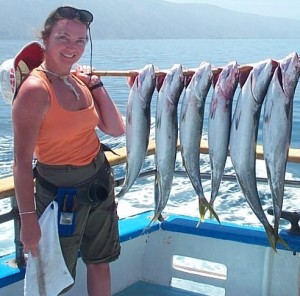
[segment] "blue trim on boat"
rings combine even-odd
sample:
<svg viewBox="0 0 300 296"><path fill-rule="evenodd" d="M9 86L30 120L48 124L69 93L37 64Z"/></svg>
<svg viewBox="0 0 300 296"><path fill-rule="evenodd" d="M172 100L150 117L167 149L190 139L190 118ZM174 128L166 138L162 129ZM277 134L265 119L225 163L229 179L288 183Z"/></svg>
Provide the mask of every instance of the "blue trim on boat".
<svg viewBox="0 0 300 296"><path fill-rule="evenodd" d="M1 288L14 283L23 279L24 279L25 273L25 267L20 268L16 268L9 265L9 262L13 262L15 258L15 254L13 253L14 254L7 255L0 258L0 288Z"/></svg>
<svg viewBox="0 0 300 296"><path fill-rule="evenodd" d="M148 227L151 220L153 216L153 211L147 211L133 216L132 216L124 218L125 219L120 219L119 227L120 237L120 241L123 242L130 240L139 236L142 234L144 234L159 230L159 224L155 223L149 227Z"/></svg>
<svg viewBox="0 0 300 296"><path fill-rule="evenodd" d="M192 217L174 215L170 215L165 221L161 223L161 229L176 232L186 233L203 236L214 238L239 242L270 247L264 228L262 227L256 227L241 225L225 222L219 223L213 220L206 220L203 222L199 223L199 219ZM286 230L280 230L280 236L288 245L293 252L300 252L300 235L297 235L290 233ZM279 243L277 247L279 249L288 250ZM197 228L198 222L199 226Z"/></svg>

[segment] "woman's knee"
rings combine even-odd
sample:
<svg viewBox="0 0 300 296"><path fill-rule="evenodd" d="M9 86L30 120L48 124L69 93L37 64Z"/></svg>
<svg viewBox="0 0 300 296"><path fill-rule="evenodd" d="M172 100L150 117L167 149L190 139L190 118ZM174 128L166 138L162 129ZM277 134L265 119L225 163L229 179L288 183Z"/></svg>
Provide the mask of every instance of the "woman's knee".
<svg viewBox="0 0 300 296"><path fill-rule="evenodd" d="M109 263L93 263L85 265L87 266L87 270L90 272L110 272L110 270Z"/></svg>

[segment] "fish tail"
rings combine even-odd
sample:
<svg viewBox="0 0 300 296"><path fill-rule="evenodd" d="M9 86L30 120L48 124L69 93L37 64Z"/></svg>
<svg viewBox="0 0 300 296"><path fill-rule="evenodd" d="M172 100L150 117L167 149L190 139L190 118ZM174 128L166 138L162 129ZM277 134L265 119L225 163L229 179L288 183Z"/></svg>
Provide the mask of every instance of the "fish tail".
<svg viewBox="0 0 300 296"><path fill-rule="evenodd" d="M209 201L209 206L212 207L210 208L214 210L214 201L211 197L210 203ZM212 219L213 217L212 211L210 211L209 215L209 219ZM206 210L207 212L209 209L209 207L207 207Z"/></svg>
<svg viewBox="0 0 300 296"><path fill-rule="evenodd" d="M119 199L123 197L128 190L127 191L127 186L123 186L119 192L117 193L115 197Z"/></svg>
<svg viewBox="0 0 300 296"><path fill-rule="evenodd" d="M268 240L270 245L275 252L278 253L276 248L278 239L278 235L275 235L274 229L271 227L266 228L268 227L265 228L265 229L267 237Z"/></svg>
<svg viewBox="0 0 300 296"><path fill-rule="evenodd" d="M160 216L161 218L161 213L159 212L157 213L155 213L148 226L149 227L154 223L159 220Z"/></svg>
<svg viewBox="0 0 300 296"><path fill-rule="evenodd" d="M166 219L162 216L161 212L157 219L158 221L162 222Z"/></svg>
<svg viewBox="0 0 300 296"><path fill-rule="evenodd" d="M199 202L199 209L200 217L200 221L203 222L205 218L206 208L206 207L200 199Z"/></svg>
<svg viewBox="0 0 300 296"><path fill-rule="evenodd" d="M209 212L210 210L210 218L212 218L212 214L216 220L217 220L219 224L221 224L220 220L217 214L213 208L213 206L209 204L208 207Z"/></svg>
<svg viewBox="0 0 300 296"><path fill-rule="evenodd" d="M288 250L291 251L293 251L289 246L285 240L278 235L278 237L277 241Z"/></svg>
<svg viewBox="0 0 300 296"><path fill-rule="evenodd" d="M149 231L151 224L150 224L144 229L143 230L140 235L143 236L144 235Z"/></svg>
<svg viewBox="0 0 300 296"><path fill-rule="evenodd" d="M196 226L196 228L198 228L202 222L203 221L199 220Z"/></svg>
<svg viewBox="0 0 300 296"><path fill-rule="evenodd" d="M209 219L212 219L213 217L212 211L210 211L209 214ZM210 204L211 208L214 209L214 205L212 204ZM208 211L208 208L207 209Z"/></svg>
<svg viewBox="0 0 300 296"><path fill-rule="evenodd" d="M277 234L278 237L279 225L279 223L277 219L275 219L274 226L273 225L274 230L274 234Z"/></svg>
<svg viewBox="0 0 300 296"><path fill-rule="evenodd" d="M165 220L161 213L162 212L157 212L157 214L156 212L149 223L142 232L141 235L143 235L147 232L148 232L152 225L154 223L158 221L161 222Z"/></svg>
<svg viewBox="0 0 300 296"><path fill-rule="evenodd" d="M214 210L212 205L209 204L205 198L199 198L199 204L200 220L203 221L204 221L205 214L208 209L210 213L210 215L213 215L214 217L218 222L221 225L220 220L218 216Z"/></svg>
<svg viewBox="0 0 300 296"><path fill-rule="evenodd" d="M209 215L209 219L212 219L213 217L213 216L212 210L213 210L214 212L214 203L217 195L217 191L216 193L214 189L211 194L210 200L208 204L210 205L208 207L207 205L206 211L208 210L210 211ZM210 209L211 209L212 209L211 211Z"/></svg>
<svg viewBox="0 0 300 296"><path fill-rule="evenodd" d="M148 226L147 225L147 229L149 227L154 223L158 221L161 222L165 220L165 219L162 214L161 211L157 211L159 212L155 213Z"/></svg>
<svg viewBox="0 0 300 296"><path fill-rule="evenodd" d="M282 246L286 248L287 250L292 251L292 250L287 243L281 236L280 238L278 231L279 233L279 224L277 220L275 220L273 233L275 242L275 246L277 246L278 241Z"/></svg>

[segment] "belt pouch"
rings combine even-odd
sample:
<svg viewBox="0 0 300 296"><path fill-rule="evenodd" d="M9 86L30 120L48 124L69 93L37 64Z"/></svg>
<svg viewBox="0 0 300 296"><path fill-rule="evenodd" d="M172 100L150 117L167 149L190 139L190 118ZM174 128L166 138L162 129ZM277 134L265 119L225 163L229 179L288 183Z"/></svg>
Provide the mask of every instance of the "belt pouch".
<svg viewBox="0 0 300 296"><path fill-rule="evenodd" d="M58 208L58 231L59 235L64 237L73 235L75 228L75 223L77 204L77 192L76 188L72 188L60 187L62 188L58 188L57 196Z"/></svg>

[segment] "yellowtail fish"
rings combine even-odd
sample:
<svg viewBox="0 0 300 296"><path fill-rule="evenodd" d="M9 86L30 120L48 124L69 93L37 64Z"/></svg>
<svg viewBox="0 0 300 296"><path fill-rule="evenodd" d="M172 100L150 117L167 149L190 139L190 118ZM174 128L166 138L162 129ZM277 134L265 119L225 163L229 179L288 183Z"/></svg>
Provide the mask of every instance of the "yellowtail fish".
<svg viewBox="0 0 300 296"><path fill-rule="evenodd" d="M239 71L237 62L233 61L224 67L213 81L217 81L213 85L213 92L210 104L208 123L208 144L210 161L211 171L211 193L210 204L212 207L217 196L224 171L228 153L230 131L232 112L232 102L238 84L239 76Z"/></svg>
<svg viewBox="0 0 300 296"><path fill-rule="evenodd" d="M211 64L204 61L195 71L186 89L183 99L181 108L179 133L180 137L180 149L184 167L198 197L199 204L200 220L203 221L206 209L209 208L214 216L219 221L217 214L212 210L205 197L202 186L200 172L200 143L202 135L203 121L204 117L205 101L211 85L211 81L213 74Z"/></svg>
<svg viewBox="0 0 300 296"><path fill-rule="evenodd" d="M146 156L149 140L151 120L150 113L150 106L156 83L155 70L154 66L151 63L142 68L138 73L134 80L130 89L127 107L126 122L126 146L127 156L125 180L120 191L115 197L119 198L121 197L128 192L138 177L142 168Z"/></svg>
<svg viewBox="0 0 300 296"><path fill-rule="evenodd" d="M278 232L284 197L285 176L288 153L291 139L293 110L293 100L299 77L300 69L299 58L297 53L293 53L281 60L275 71L268 90L264 104L263 127L263 149L269 183L271 191L273 203L274 223L275 245L279 239Z"/></svg>
<svg viewBox="0 0 300 296"><path fill-rule="evenodd" d="M169 198L172 185L176 159L178 132L178 123L177 112L179 99L184 87L184 78L182 65L176 63L165 75L161 88L159 84L159 88L156 113L155 138L156 149L155 160L156 167L155 182L155 214L150 224L158 219L162 219L161 214L165 207Z"/></svg>
<svg viewBox="0 0 300 296"><path fill-rule="evenodd" d="M276 251L276 239L273 227L269 222L262 207L257 188L256 173L256 149L257 137L261 108L265 96L277 63L270 59L261 62L254 66L240 91L232 121L230 135L230 155L239 185L251 209L265 228L267 237L272 248Z"/></svg>

